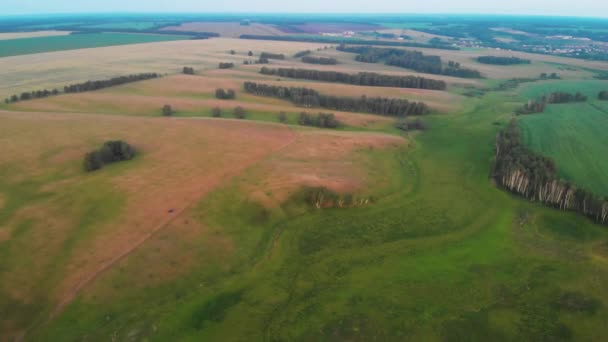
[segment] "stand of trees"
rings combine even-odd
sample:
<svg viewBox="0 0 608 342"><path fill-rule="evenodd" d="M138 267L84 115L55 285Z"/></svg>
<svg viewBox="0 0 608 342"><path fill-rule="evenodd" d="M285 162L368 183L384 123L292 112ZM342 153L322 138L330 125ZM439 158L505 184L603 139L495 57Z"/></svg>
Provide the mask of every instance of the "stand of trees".
<svg viewBox="0 0 608 342"><path fill-rule="evenodd" d="M233 112L234 117L238 119L244 119L246 116L246 111L243 107L239 106L236 106Z"/></svg>
<svg viewBox="0 0 608 342"><path fill-rule="evenodd" d="M116 141L106 141L101 148L86 154L84 160L83 164L85 171L89 172L101 169L104 165L116 162L130 160L134 158L136 154L135 149L125 142L120 140Z"/></svg>
<svg viewBox="0 0 608 342"><path fill-rule="evenodd" d="M459 63L450 61L445 65L439 56L425 55L419 51L412 51L390 48L376 48L368 46L358 46L354 47L350 46L340 45L337 49L340 51L359 54L355 58L356 61L367 63L374 63L383 62L388 65L411 69L415 71L433 74L444 75L466 78L482 78L481 73L479 71L462 67Z"/></svg>
<svg viewBox="0 0 608 342"><path fill-rule="evenodd" d="M306 126L312 126L322 128L329 128L333 129L337 128L340 124L338 120L335 117L333 113L319 113L315 116L305 112L302 112L298 118L298 124Z"/></svg>
<svg viewBox="0 0 608 342"><path fill-rule="evenodd" d="M215 94L216 98L219 99L229 100L234 99L236 98L236 94L234 90L231 89L225 90L222 88L217 88Z"/></svg>
<svg viewBox="0 0 608 342"><path fill-rule="evenodd" d="M608 199L599 197L570 183L559 179L557 167L551 159L535 154L522 144L520 128L516 120L513 120L510 125L498 134L496 140L496 159L494 167L493 176L498 186L531 200L542 203L563 210L576 211L590 218L596 222L604 224L608 224Z"/></svg>
<svg viewBox="0 0 608 342"><path fill-rule="evenodd" d="M561 79L561 77L556 73L554 73L548 74L544 72L540 74L540 79L544 80L549 79Z"/></svg>
<svg viewBox="0 0 608 342"><path fill-rule="evenodd" d="M409 88L423 89L446 90L446 83L443 81L413 76L402 76L384 75L375 73L363 72L355 74L350 74L341 72L286 68L272 69L263 66L260 71L261 74L292 78L339 83L366 86Z"/></svg>
<svg viewBox="0 0 608 342"><path fill-rule="evenodd" d="M234 67L234 63L230 62L220 62L219 65L219 69L229 69Z"/></svg>
<svg viewBox="0 0 608 342"><path fill-rule="evenodd" d="M517 110L515 114L528 114L541 113L545 111L546 104L559 104L573 102L585 102L588 98L584 95L579 92L572 94L564 92L555 92L548 95L543 95L540 100L529 100L527 104L525 104L523 108Z"/></svg>
<svg viewBox="0 0 608 342"><path fill-rule="evenodd" d="M64 93L74 93L92 91L114 86L160 77L160 75L155 73L144 73L140 74L136 74L112 78L107 80L90 81L64 86ZM42 98L50 96L59 95L60 91L57 89L50 90L44 89L45 90L40 90L28 92L24 92L19 95L13 95L5 100L6 103L9 103L33 99Z"/></svg>
<svg viewBox="0 0 608 342"><path fill-rule="evenodd" d="M328 57L319 57L309 56L305 56L301 58L301 62L311 64L330 65L334 65L338 64L338 63L337 59Z"/></svg>
<svg viewBox="0 0 608 342"><path fill-rule="evenodd" d="M283 54L272 53L266 52L262 52L260 55L260 59L264 58L267 59L274 59L283 60L285 59L285 55Z"/></svg>
<svg viewBox="0 0 608 342"><path fill-rule="evenodd" d="M194 75L194 73L195 73L193 68L192 67L188 67L184 66L182 71L184 75L185 74L190 75Z"/></svg>
<svg viewBox="0 0 608 342"><path fill-rule="evenodd" d="M395 127L399 129L407 132L408 131L413 131L418 130L423 131L427 129L427 127L425 123L421 120L417 119L412 121L407 121L403 120L398 122Z"/></svg>
<svg viewBox="0 0 608 342"><path fill-rule="evenodd" d="M298 53L294 54L294 58L300 58L308 55L312 53L312 51L310 50L303 50L305 51L296 52Z"/></svg>
<svg viewBox="0 0 608 342"><path fill-rule="evenodd" d="M162 109L162 115L165 116L172 116L174 113L172 108L171 105L164 105Z"/></svg>
<svg viewBox="0 0 608 342"><path fill-rule="evenodd" d="M598 95L599 100L608 100L608 91L601 91Z"/></svg>
<svg viewBox="0 0 608 342"><path fill-rule="evenodd" d="M312 89L299 87L286 87L248 82L244 82L244 88L246 92L256 95L274 97L288 100L299 106L308 107L318 107L336 110L356 112L363 112L390 116L403 117L410 115L419 115L428 114L430 110L426 104L422 102L410 102L404 99L396 99L375 97L371 98L364 96L358 98L323 95Z"/></svg>
<svg viewBox="0 0 608 342"><path fill-rule="evenodd" d="M516 57L509 57L489 56L481 56L477 58L478 63L497 65L510 65L525 64L529 64L532 62L528 59L524 59Z"/></svg>

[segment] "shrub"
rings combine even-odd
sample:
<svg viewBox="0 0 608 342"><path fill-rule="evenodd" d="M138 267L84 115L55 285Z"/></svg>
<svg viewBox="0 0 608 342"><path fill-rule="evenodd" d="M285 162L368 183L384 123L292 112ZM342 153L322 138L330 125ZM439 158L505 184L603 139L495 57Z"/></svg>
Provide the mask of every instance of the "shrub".
<svg viewBox="0 0 608 342"><path fill-rule="evenodd" d="M240 106L238 106L234 109L233 113L236 118L240 119L244 119L246 116L246 112L244 108Z"/></svg>
<svg viewBox="0 0 608 342"><path fill-rule="evenodd" d="M191 75L195 75L193 74L195 73L193 68L191 67L183 67L183 74Z"/></svg>
<svg viewBox="0 0 608 342"><path fill-rule="evenodd" d="M248 54L248 56L251 56L249 57L253 56L253 52L251 51L249 51Z"/></svg>
<svg viewBox="0 0 608 342"><path fill-rule="evenodd" d="M286 123L288 118L286 113L282 111L278 114L278 118L279 122L284 123Z"/></svg>
<svg viewBox="0 0 608 342"><path fill-rule="evenodd" d="M212 117L220 117L222 116L222 112L221 108L217 107L216 107L212 109Z"/></svg>
<svg viewBox="0 0 608 342"><path fill-rule="evenodd" d="M234 63L230 62L220 62L219 64L219 68L222 69L229 69L234 67Z"/></svg>
<svg viewBox="0 0 608 342"><path fill-rule="evenodd" d="M236 95L235 91L231 89L225 90L222 88L217 88L215 94L216 98L221 99L227 99L225 100L233 99L237 96Z"/></svg>
<svg viewBox="0 0 608 342"><path fill-rule="evenodd" d="M136 154L135 149L127 143L118 139L117 141L108 141L104 143L100 149L87 153L84 159L84 167L85 171L90 172L103 168L104 165L116 162L130 160L134 158Z"/></svg>
<svg viewBox="0 0 608 342"><path fill-rule="evenodd" d="M164 105L162 109L162 115L165 116L172 116L174 113L172 107L169 105Z"/></svg>

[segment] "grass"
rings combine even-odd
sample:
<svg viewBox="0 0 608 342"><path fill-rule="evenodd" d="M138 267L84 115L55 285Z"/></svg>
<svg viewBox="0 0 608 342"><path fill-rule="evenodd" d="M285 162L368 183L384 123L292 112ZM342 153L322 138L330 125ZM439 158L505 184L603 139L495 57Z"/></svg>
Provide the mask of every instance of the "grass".
<svg viewBox="0 0 608 342"><path fill-rule="evenodd" d="M606 288L594 285L593 278L608 279L606 270L581 261L588 257L588 247L608 238L605 231L576 216L524 202L494 188L488 178L496 120L509 120L509 107L500 95L488 94L482 102L470 100L466 112L448 117L430 117L432 130L418 136L415 150L360 151L360 156L370 168L373 186L365 190L376 199L374 204L363 208L314 210L295 200L268 207L260 205L242 193L245 186L255 183L263 169L255 166L202 201L193 212L213 231L209 234L229 239L236 249L223 254L222 268L205 262L211 256L201 253L197 268L178 280L145 288L144 292L124 289L116 301L104 302L92 297L73 303L59 319L40 332L54 339L72 339L85 333L92 339L109 337L109 330L120 337L135 336L140 339L167 340L263 339L268 340L456 340L474 338L480 340L552 340L591 339L607 332L601 318L607 309L594 305L594 313L578 311L576 303L559 310L550 309L554 303L581 299L582 306L606 297ZM98 287L129 280L130 268L142 267L138 263L110 272ZM141 251L134 260L144 260L149 251ZM390 175L388 184L379 182Z"/></svg>
<svg viewBox="0 0 608 342"><path fill-rule="evenodd" d="M15 39L0 41L0 57L16 56L21 55L69 50L110 46L136 44L180 40L188 39L184 36L153 35L147 34L113 33L95 33L93 34L75 34L64 36L59 36L32 38Z"/></svg>
<svg viewBox="0 0 608 342"><path fill-rule="evenodd" d="M589 102L583 103L549 105L544 113L524 117L520 120L523 136L523 141L535 151L552 158L557 164L561 177L599 195L608 196L608 159L597 157L605 153L608 139L604 133L608 128L608 112L603 103L596 100L597 93L606 86L602 82L590 81L583 82L563 82L530 86L523 91L524 97L533 98L555 91L566 91L571 93L579 91L589 96Z"/></svg>

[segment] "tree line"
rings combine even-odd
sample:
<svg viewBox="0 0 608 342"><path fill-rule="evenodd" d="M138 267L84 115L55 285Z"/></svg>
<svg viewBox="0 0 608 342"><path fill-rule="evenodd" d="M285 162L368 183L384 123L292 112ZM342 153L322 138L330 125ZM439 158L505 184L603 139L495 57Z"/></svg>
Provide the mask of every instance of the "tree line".
<svg viewBox="0 0 608 342"><path fill-rule="evenodd" d="M477 58L478 63L497 65L510 65L525 64L529 64L532 62L528 59L524 59L512 56L512 57L489 56L481 56Z"/></svg>
<svg viewBox="0 0 608 342"><path fill-rule="evenodd" d="M330 57L321 57L309 56L305 56L301 58L301 62L311 64L330 65L334 65L338 64L338 62L336 58Z"/></svg>
<svg viewBox="0 0 608 342"><path fill-rule="evenodd" d="M306 126L312 126L322 128L328 128L333 129L337 128L340 124L333 113L318 113L317 115L313 115L305 112L301 112L298 118L298 124Z"/></svg>
<svg viewBox="0 0 608 342"><path fill-rule="evenodd" d="M389 116L404 117L410 115L419 115L428 114L430 111L427 105L422 102L412 102L402 99L360 96L360 98L334 96L321 94L314 90L309 88L297 87L286 87L249 82L245 82L244 87L245 91L251 94L262 96L274 97L287 100L299 106L308 107L318 107L342 111L359 112L363 112Z"/></svg>
<svg viewBox="0 0 608 342"><path fill-rule="evenodd" d="M245 34L238 37L241 39L265 40L274 41L312 42L317 43L342 44L346 42L352 45L362 45L385 46L408 47L428 48L432 49L453 50L461 50L457 47L445 44L431 44L408 42L385 41L381 40L373 40L350 38L352 39L345 39L342 37L314 36L281 36L259 35Z"/></svg>
<svg viewBox="0 0 608 342"><path fill-rule="evenodd" d="M565 92L554 92L548 95L544 95L538 100L530 100L520 109L516 110L516 114L532 114L545 112L546 104L558 104L574 102L586 102L588 98L587 96L579 92L572 94Z"/></svg>
<svg viewBox="0 0 608 342"><path fill-rule="evenodd" d="M369 46L347 46L342 44L336 48L342 52L357 53L355 60L360 62L369 63L374 63L383 62L388 65L405 68L420 72L440 75L444 75L465 78L483 78L479 71L462 67L458 62L449 61L444 65L440 56L426 55L419 51L413 51L391 48L377 48Z"/></svg>
<svg viewBox="0 0 608 342"><path fill-rule="evenodd" d="M87 153L85 156L83 164L85 171L90 172L103 168L104 165L121 161L131 160L135 157L136 153L135 149L127 143L123 141L118 140L116 141L108 141L104 143L100 149Z"/></svg>
<svg viewBox="0 0 608 342"><path fill-rule="evenodd" d="M285 59L285 55L283 54L274 53L266 52L262 52L260 55L260 59L264 58L265 59L272 59L283 60Z"/></svg>
<svg viewBox="0 0 608 342"><path fill-rule="evenodd" d="M244 107L238 106L233 109L233 116L238 119L243 119L247 116L247 112ZM211 116L217 118L219 118L223 116L223 110L219 107L214 107L211 111Z"/></svg>
<svg viewBox="0 0 608 342"><path fill-rule="evenodd" d="M302 50L304 51L300 51L296 53L295 53L293 57L296 58L300 58L308 55L312 53L312 51L310 50Z"/></svg>
<svg viewBox="0 0 608 342"><path fill-rule="evenodd" d="M496 140L496 158L493 173L493 177L498 186L531 200L542 203L563 210L575 211L584 215L599 223L608 224L608 199L599 197L592 193L563 180L559 179L557 167L551 159L536 154L521 143L521 130L516 120L512 120L508 127L498 134Z"/></svg>
<svg viewBox="0 0 608 342"><path fill-rule="evenodd" d="M285 68L272 69L263 66L259 72L266 75L274 75L284 77L338 83L366 86L388 87L445 90L447 84L443 81L414 76L405 76L385 75L376 73L362 72L354 74L332 71L309 70L305 69Z"/></svg>
<svg viewBox="0 0 608 342"><path fill-rule="evenodd" d="M136 74L117 77L106 80L90 81L64 86L63 93L74 93L92 91L114 86L160 77L160 75L155 73L143 73L141 74ZM19 95L13 95L9 98L5 99L5 103L9 103L57 95L61 92L57 89L49 90L45 89L41 90L28 92L24 92Z"/></svg>

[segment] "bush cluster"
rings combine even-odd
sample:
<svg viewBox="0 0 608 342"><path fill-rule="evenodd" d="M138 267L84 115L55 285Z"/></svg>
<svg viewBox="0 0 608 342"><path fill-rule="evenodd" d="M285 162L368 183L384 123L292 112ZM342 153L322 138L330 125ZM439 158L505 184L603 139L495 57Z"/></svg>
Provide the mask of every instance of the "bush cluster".
<svg viewBox="0 0 608 342"><path fill-rule="evenodd" d="M102 168L107 164L134 159L136 153L135 149L125 142L120 140L115 141L108 141L104 143L100 149L87 153L84 159L84 169L88 172L94 171Z"/></svg>

